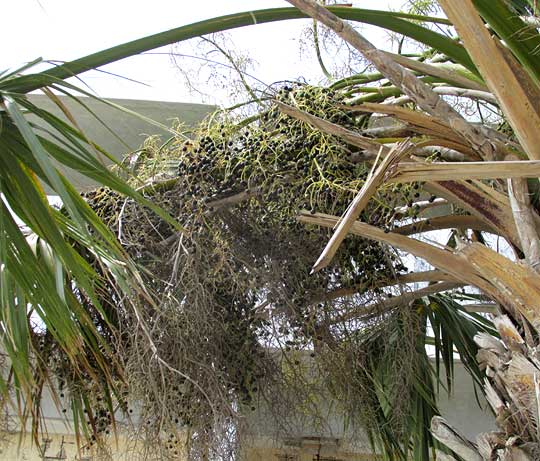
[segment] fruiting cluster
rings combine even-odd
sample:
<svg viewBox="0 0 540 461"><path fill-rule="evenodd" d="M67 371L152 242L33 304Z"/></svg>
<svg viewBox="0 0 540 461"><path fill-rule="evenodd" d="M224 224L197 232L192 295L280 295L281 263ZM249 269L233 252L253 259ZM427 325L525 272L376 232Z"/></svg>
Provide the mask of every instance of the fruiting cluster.
<svg viewBox="0 0 540 461"><path fill-rule="evenodd" d="M225 116L204 126L190 141L178 137L160 146L152 139L133 162L134 184L181 223L186 232L178 232L151 212L103 188L87 194L88 203L111 228L134 259L147 269L146 278L158 302L154 304L142 300L136 314L117 300L112 284L104 293L119 335L107 339L122 358L131 398L141 403L140 419L147 433L161 441L161 431L190 426L192 436L189 445L195 451L206 445L219 446L218 426L229 427L247 410L279 397L272 389L283 385L281 368L272 351L279 348L283 354L305 351L315 359L318 351L330 346L345 329L330 327L332 318L358 305L376 300L384 284L406 269L392 250L360 237L347 237L328 269L309 276L310 267L330 237L332 231L298 223L296 218L301 209L341 216L364 182L371 166L356 161L356 149L339 138L321 132L280 112L274 105L247 123L237 123ZM343 94L329 89L300 85L282 87L276 99L355 131L367 125L370 116L347 112ZM412 201L420 195L419 185L407 186L392 185L380 190L363 213L360 219L388 230L393 229L396 207L409 203L412 217L416 216ZM357 287L360 294L349 299L327 297L332 290ZM172 456L176 450L176 443L166 441ZM106 413L101 432L108 430ZM290 362L300 367L302 361L296 358Z"/></svg>

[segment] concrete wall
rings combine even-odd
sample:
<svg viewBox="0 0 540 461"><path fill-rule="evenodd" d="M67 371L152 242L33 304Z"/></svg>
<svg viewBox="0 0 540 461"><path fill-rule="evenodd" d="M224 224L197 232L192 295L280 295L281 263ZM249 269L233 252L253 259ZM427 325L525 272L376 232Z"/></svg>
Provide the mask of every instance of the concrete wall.
<svg viewBox="0 0 540 461"><path fill-rule="evenodd" d="M340 415L329 413L326 428L316 424L306 424L300 425L287 434L277 430L276 422L272 420L267 410L260 408L247 418L247 427L241 444L243 459L249 461L312 461L318 457L322 460L362 461L380 459L372 451L364 434L351 432L345 429L343 419ZM45 458L41 457L38 448L34 446L31 437L27 435L19 450L17 434L0 436L0 460L26 461L61 459L72 461L79 460L94 461L101 458L95 449L79 452L69 421L65 422L60 409L56 408L49 395L45 394L42 410L46 418L47 434L40 434L40 444L46 448ZM453 394L448 398L441 396L440 403L442 415L468 438L474 439L478 433L489 431L495 428L493 415L487 410L485 401L480 398L482 407L477 404L473 383L462 364L458 362L455 366L455 385ZM121 432L117 442L111 435L111 453L114 460L134 460L133 453L137 451L131 442ZM184 459L180 453L176 459Z"/></svg>
<svg viewBox="0 0 540 461"><path fill-rule="evenodd" d="M311 461L318 458L343 461L379 459L373 452L366 435L347 427L342 416L327 409L332 408L332 402L323 398L318 404L318 413L327 415L324 426L313 420L311 424L306 418L294 418L289 434L284 434L280 424L283 420L277 421L272 419L272 412L261 407L253 416L248 416L248 428L243 445L245 457L248 461L264 460ZM461 362L456 362L454 370L455 381L452 394L448 397L445 390L441 387L440 404L441 414L448 422L469 439L474 440L479 433L495 429L494 419L482 396L476 394L473 382Z"/></svg>
<svg viewBox="0 0 540 461"><path fill-rule="evenodd" d="M443 391L439 400L439 406L443 417L455 428L468 438L474 440L479 433L490 431L496 429L495 420L485 400L480 394L480 389L477 396L475 393L473 382L461 362L455 364L454 370L455 374L455 382L453 392L448 399Z"/></svg>

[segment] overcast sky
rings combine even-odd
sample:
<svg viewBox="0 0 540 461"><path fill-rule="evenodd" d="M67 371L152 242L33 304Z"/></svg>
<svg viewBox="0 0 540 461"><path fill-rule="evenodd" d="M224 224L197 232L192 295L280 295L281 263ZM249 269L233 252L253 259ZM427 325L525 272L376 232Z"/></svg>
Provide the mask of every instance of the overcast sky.
<svg viewBox="0 0 540 461"><path fill-rule="evenodd" d="M2 50L0 57L0 70L19 65L37 57L62 61L71 60L130 40L213 17L252 9L291 6L284 0L157 0L150 1L130 0L7 0L2 5L3 20L0 35ZM158 100L202 102L199 94L190 94L183 82L183 78L166 54L172 48L158 50L166 55L150 55L138 56L107 66L105 70L144 82L148 87L96 72L84 73L84 80L99 96L108 97ZM236 45L253 57L257 62L254 74L267 83L288 78L296 78L302 75L315 79L322 76L315 63L300 59L298 41L300 32L307 22L300 20L247 27L232 32L231 37ZM406 0L358 0L353 2L356 7L376 9L398 9ZM363 32L379 46L385 47L386 38L376 27L364 27Z"/></svg>

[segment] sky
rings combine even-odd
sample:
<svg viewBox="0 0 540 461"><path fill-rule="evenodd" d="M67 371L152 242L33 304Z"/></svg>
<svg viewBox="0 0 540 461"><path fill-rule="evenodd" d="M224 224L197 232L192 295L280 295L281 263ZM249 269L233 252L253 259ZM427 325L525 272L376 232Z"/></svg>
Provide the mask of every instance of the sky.
<svg viewBox="0 0 540 461"><path fill-rule="evenodd" d="M290 6L285 0L156 0L151 1L101 0L84 1L76 0L8 0L2 5L3 19L0 34L2 49L0 56L0 70L16 66L39 57L47 60L68 61L116 45L148 35L217 16L255 9ZM224 96L217 93L205 99L199 94L190 94L182 75L174 65L170 56L171 46L156 51L161 55L140 55L106 66L103 70L145 83L133 83L121 78L94 71L83 74L84 81L100 97L193 102L223 103ZM308 24L304 19L242 28L231 32L230 36L235 46L258 62L252 73L267 83L287 79L293 79L303 75L313 80L323 77L314 60L300 57L298 42L302 28ZM399 9L406 0L358 0L352 2L355 7L375 9ZM379 29L366 25L362 32L380 47L387 47L387 38ZM182 65L195 67L198 62L183 59Z"/></svg>

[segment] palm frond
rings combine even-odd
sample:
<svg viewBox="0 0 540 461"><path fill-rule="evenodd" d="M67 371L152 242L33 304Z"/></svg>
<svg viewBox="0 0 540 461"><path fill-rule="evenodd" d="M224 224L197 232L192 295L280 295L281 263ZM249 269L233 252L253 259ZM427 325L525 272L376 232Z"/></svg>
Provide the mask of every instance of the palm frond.
<svg viewBox="0 0 540 461"><path fill-rule="evenodd" d="M56 82L131 56L160 47L208 34L225 31L247 26L285 20L299 19L309 17L295 8L275 8L263 10L255 10L218 17L184 26L119 45L61 65L36 74L18 76L5 84L5 90L17 93L26 93L52 84ZM398 33L438 49L463 66L478 75L477 69L462 46L446 36L419 25L416 21L431 22L448 24L448 19L395 12L334 6L327 8L340 17L351 21L373 25Z"/></svg>
<svg viewBox="0 0 540 461"><path fill-rule="evenodd" d="M28 70L41 61L37 60L13 71L5 72L0 79L0 147L2 154L0 161L0 291L3 303L0 315L0 337L12 371L0 377L0 387L6 399L15 395L22 426L30 419L35 437L41 420L40 404L43 386L49 386L54 394L56 386L51 380L51 366L59 360L72 380L81 384L72 388L71 405L77 426L87 432L93 432L91 416L89 429L82 413L90 410L85 394L95 385L103 389L107 404L112 409L111 395L117 394L123 379L121 365L102 336L115 329L102 299L102 287L106 282L115 284L122 296L133 299L142 296L149 300L137 266L122 248L116 238L59 170L57 165L64 165L146 206L171 225L181 229L170 216L105 167L98 157L106 153L79 131L72 117L73 126L30 103L25 94L11 92L7 88L20 78L20 72ZM58 195L64 206L59 211L50 205L44 189L44 185ZM51 355L48 345L52 341L58 345L60 357ZM38 118L42 124L39 128L27 118L31 115ZM52 93L48 93L54 102L59 103Z"/></svg>

